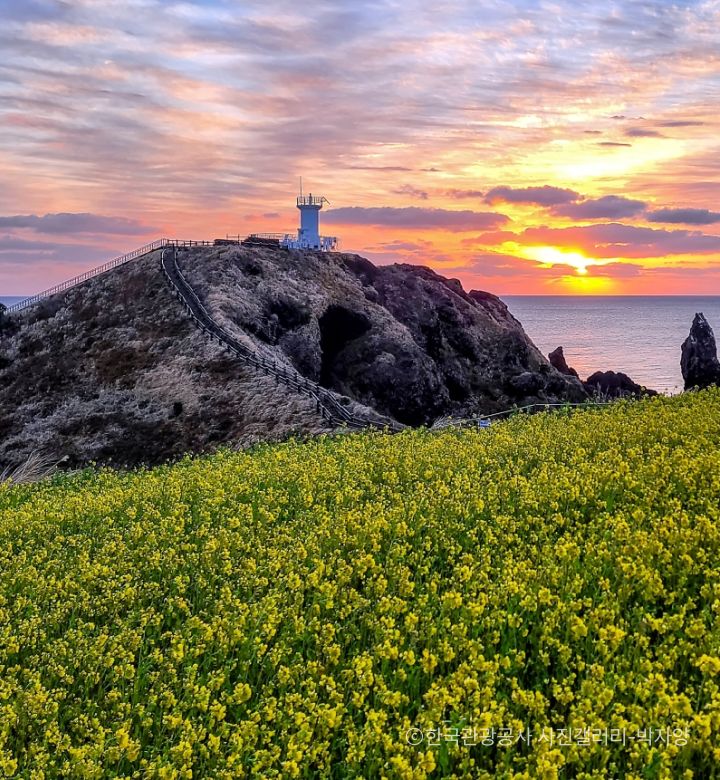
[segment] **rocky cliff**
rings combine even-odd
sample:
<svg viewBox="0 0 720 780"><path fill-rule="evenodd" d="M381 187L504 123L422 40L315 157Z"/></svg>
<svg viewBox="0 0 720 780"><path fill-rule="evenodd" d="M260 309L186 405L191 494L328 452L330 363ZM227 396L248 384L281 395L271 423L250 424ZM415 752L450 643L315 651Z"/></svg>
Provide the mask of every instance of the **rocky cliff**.
<svg viewBox="0 0 720 780"><path fill-rule="evenodd" d="M289 252L281 249L228 246L179 250L179 265L207 309L237 339L345 397L349 405L363 405L409 425L428 424L440 416L488 413L516 404L582 400L587 394L578 379L561 374L539 353L502 301L487 292L465 291L457 280L447 279L426 268L407 265L377 267L358 255ZM124 463L157 462L187 451L201 451L222 444L329 430L313 403L229 357L195 330L161 274L158 252L110 272L26 311L0 338L0 464L11 465L36 450L77 463L98 460Z"/></svg>
<svg viewBox="0 0 720 780"><path fill-rule="evenodd" d="M210 250L192 249L181 254L180 262L190 282L206 300L211 311L226 327L283 357L306 376L408 425L427 424L440 416L473 414L507 408L514 403L584 399L585 392L578 382L557 372L531 343L519 323L497 297L481 291L465 292L459 281L443 277L427 268L408 265L376 266L358 255L305 253L227 247Z"/></svg>
<svg viewBox="0 0 720 780"><path fill-rule="evenodd" d="M699 388L700 389L720 384L720 364L718 360L716 342L712 328L702 313L696 313L692 323L689 335L682 345L681 350L681 369L684 381L685 389Z"/></svg>

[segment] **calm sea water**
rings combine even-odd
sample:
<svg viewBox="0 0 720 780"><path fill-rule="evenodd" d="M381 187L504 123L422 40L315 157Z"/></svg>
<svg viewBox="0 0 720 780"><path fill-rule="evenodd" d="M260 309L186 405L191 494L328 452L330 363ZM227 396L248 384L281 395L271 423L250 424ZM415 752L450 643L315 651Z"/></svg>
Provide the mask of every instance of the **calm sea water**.
<svg viewBox="0 0 720 780"><path fill-rule="evenodd" d="M502 296L514 316L520 320L529 336L545 355L558 346L563 346L567 362L584 378L597 370L623 371L638 383L662 392L673 393L683 390L683 382L680 367L681 344L687 337L695 312L703 312L720 339L720 297L670 296L650 297Z"/></svg>

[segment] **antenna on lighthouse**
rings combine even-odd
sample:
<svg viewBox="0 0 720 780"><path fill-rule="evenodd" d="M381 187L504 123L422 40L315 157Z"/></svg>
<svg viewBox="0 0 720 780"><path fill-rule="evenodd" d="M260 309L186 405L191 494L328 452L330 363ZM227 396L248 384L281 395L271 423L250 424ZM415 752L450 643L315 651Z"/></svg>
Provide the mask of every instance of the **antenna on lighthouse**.
<svg viewBox="0 0 720 780"><path fill-rule="evenodd" d="M300 176L300 194L301 198L303 194L303 187L302 180L302 176Z"/></svg>

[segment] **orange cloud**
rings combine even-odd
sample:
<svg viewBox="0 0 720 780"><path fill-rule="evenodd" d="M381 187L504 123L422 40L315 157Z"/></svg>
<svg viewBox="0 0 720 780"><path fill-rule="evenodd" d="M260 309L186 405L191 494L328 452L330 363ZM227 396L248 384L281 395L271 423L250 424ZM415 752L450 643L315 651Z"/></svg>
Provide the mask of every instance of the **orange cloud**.
<svg viewBox="0 0 720 780"><path fill-rule="evenodd" d="M716 221L720 183L720 124L714 99L720 89L717 4L655 5L559 2L557 14L533 3L484 3L481 14L473 4L402 5L384 0L299 8L288 0L268 0L265 4L189 3L38 3L9 0L0 32L0 219L25 215L111 215L193 239L256 231L293 230L298 219L293 200L299 176L333 202L323 217L326 232L339 234L344 249L366 253L381 262L415 262L450 271L468 285L504 292L711 292L719 294L720 222ZM7 245L0 253L0 291L32 292L131 246L118 236L58 233L54 250L29 245L43 243L41 225L6 223ZM526 256L539 249L557 262L541 262Z"/></svg>

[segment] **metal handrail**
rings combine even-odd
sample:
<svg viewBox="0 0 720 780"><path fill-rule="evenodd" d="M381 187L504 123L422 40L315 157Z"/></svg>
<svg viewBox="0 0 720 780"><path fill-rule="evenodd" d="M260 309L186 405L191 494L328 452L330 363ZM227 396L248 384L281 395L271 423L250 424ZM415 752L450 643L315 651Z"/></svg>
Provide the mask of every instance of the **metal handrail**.
<svg viewBox="0 0 720 780"><path fill-rule="evenodd" d="M196 240L165 239L165 245L170 245L178 247L212 246L214 245L214 242L205 240L200 241Z"/></svg>
<svg viewBox="0 0 720 780"><path fill-rule="evenodd" d="M582 402L563 402L557 403L545 402L537 402L519 407L515 406L504 410L475 417L454 419L450 417L444 418L435 422L430 429L435 430L451 427L460 427L474 425L480 426L484 423L490 424L493 419L510 416L517 413L528 412L534 409L543 409L548 410L552 408L576 408L599 407L614 403L614 401L595 401L590 400Z"/></svg>
<svg viewBox="0 0 720 780"><path fill-rule="evenodd" d="M262 239L281 240L293 236L294 234L290 232L283 233L252 233L247 236L244 240L255 238Z"/></svg>
<svg viewBox="0 0 720 780"><path fill-rule="evenodd" d="M137 259L166 246L212 246L213 242L207 241L186 240L161 238L129 252L50 288L7 307L7 312L12 313L21 311L49 297L72 288L90 279L100 275L132 260Z"/></svg>
<svg viewBox="0 0 720 780"><path fill-rule="evenodd" d="M271 360L238 341L214 320L183 274L177 261L177 247L173 246L171 271L165 258L168 247L163 250L161 262L163 272L185 306L194 322L204 331L216 339L244 362L262 370L293 390L307 395L317 403L318 408L326 419L354 428L380 427L372 422L353 414L339 403L328 390L309 380L294 369ZM405 427L390 422L387 427L399 431Z"/></svg>
<svg viewBox="0 0 720 780"><path fill-rule="evenodd" d="M90 279L98 276L110 270L165 246L169 243L169 239L161 238L109 261L104 264L63 282L37 294L21 301L7 308L9 313L21 311L51 296L69 289Z"/></svg>
<svg viewBox="0 0 720 780"><path fill-rule="evenodd" d="M297 201L296 202L298 207L303 206L317 206L322 207L325 202L330 203L324 196L312 196L311 194L306 196L301 195L297 197Z"/></svg>

